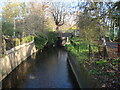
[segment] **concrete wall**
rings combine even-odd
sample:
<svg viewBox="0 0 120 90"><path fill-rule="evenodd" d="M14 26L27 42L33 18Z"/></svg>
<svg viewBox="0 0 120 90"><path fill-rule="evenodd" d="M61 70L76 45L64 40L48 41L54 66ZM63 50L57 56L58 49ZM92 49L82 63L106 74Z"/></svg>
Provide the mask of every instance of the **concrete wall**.
<svg viewBox="0 0 120 90"><path fill-rule="evenodd" d="M1 64L0 68L2 66L1 70L2 69L1 71L0 69L0 75L1 73L2 77L0 77L0 82L2 80L13 70L23 61L28 57L33 54L33 53L37 51L35 47L35 46L34 42L29 42L31 43L26 43L24 44L11 49L11 50L4 52L8 55L4 56L6 57L0 58L0 66Z"/></svg>
<svg viewBox="0 0 120 90"><path fill-rule="evenodd" d="M94 83L92 81L90 77L88 77L87 73L82 66L82 64L81 66L76 57L69 53L68 54L68 61L76 78L80 88L82 89L87 88L93 88L94 87Z"/></svg>

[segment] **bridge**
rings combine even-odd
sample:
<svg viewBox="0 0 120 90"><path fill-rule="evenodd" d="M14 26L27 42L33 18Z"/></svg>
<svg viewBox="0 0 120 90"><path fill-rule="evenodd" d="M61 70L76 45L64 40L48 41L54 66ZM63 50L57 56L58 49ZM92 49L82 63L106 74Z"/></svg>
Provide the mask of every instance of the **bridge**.
<svg viewBox="0 0 120 90"><path fill-rule="evenodd" d="M58 39L56 43L57 46L65 46L67 41L68 41L68 40L72 35L72 33L57 33L58 37Z"/></svg>
<svg viewBox="0 0 120 90"><path fill-rule="evenodd" d="M71 37L72 35L72 33L57 33L58 35L58 37Z"/></svg>

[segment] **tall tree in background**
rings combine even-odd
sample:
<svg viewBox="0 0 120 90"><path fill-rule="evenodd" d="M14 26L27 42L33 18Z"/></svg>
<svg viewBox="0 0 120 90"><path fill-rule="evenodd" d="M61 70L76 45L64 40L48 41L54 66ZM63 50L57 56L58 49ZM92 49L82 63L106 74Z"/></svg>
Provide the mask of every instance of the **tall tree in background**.
<svg viewBox="0 0 120 90"><path fill-rule="evenodd" d="M98 18L96 14L98 12L96 11L97 9L93 7L93 3L91 2L86 2L82 3L80 7L78 8L83 10L81 11L80 9L80 12L78 18L78 25L80 32L80 37L83 37L85 40L90 41L91 41L96 38L96 35L99 34L100 30L99 32L98 24L99 20L96 18Z"/></svg>
<svg viewBox="0 0 120 90"><path fill-rule="evenodd" d="M78 4L79 8L80 14L78 17L79 18L78 23L78 27L81 29L83 29L79 26L83 26L84 27L82 24L81 20L80 22L81 19L79 17L83 16L85 18L81 18L83 19L88 17L90 19L83 20L83 23L86 23L87 25L85 28L89 27L88 30L91 29L96 30L95 28L97 28L97 30L98 31L94 31L93 34L97 32L99 32L98 36L99 35L101 37L105 36L103 37L105 37L107 31L108 32L109 27L108 20L110 20L110 15L111 11L110 9L112 8L110 8L112 4L113 3L101 2L82 2L84 3L80 3ZM91 25L92 24L96 26L94 27L90 27ZM84 35L87 37L90 37L86 35ZM91 24L87 24L87 23L88 22ZM80 31L83 32L81 31L85 32L83 30ZM93 21L95 23L92 23ZM88 20L91 19L90 21ZM86 31L87 29L84 30ZM79 23L81 22L81 24Z"/></svg>
<svg viewBox="0 0 120 90"><path fill-rule="evenodd" d="M22 3L20 2L16 2L16 0L12 1L13 0L8 0L8 2L4 2L4 6L2 7L3 11L2 12L2 20L3 24L2 27L3 25L2 31L5 35L5 32L7 34L8 32L8 36L10 34L11 36L11 34L15 36L16 28L16 23L19 19L20 21L21 14L20 16L21 12L21 8L20 10ZM9 28L9 25L13 26ZM4 27L5 25L5 29Z"/></svg>
<svg viewBox="0 0 120 90"><path fill-rule="evenodd" d="M24 22L23 25L19 25L19 28L24 27L25 30L24 30L26 34L29 33L33 33L31 34L38 32L44 32L45 30L45 22L44 24L45 18L45 13L46 13L45 9L47 8L46 5L46 4L39 2L41 3L29 2L25 4L27 4L28 5L21 7L23 8L23 18ZM27 12L27 14L24 14L25 13Z"/></svg>
<svg viewBox="0 0 120 90"><path fill-rule="evenodd" d="M114 10L116 11L115 16L116 14L115 22L116 20L116 27L117 25L119 29L118 30L118 38L120 43L120 1L119 1L115 3L114 6Z"/></svg>
<svg viewBox="0 0 120 90"><path fill-rule="evenodd" d="M7 1L9 2L5 3L5 5L6 6L2 7L3 11L2 13L4 20L9 21L7 22L13 23L14 19L20 15L20 9L21 3L19 2L13 2L10 0Z"/></svg>
<svg viewBox="0 0 120 90"><path fill-rule="evenodd" d="M93 43L95 39L96 40L99 35L101 37L99 38L105 37L105 33L108 28L107 21L107 19L106 19L108 15L107 15L108 13L106 5L106 3L102 2L82 2L84 3L79 3L79 10L80 12L78 16L78 25L80 32L80 37L89 42L89 51L91 51L91 47L92 41Z"/></svg>
<svg viewBox="0 0 120 90"><path fill-rule="evenodd" d="M66 11L65 7L66 7L64 3L60 2L54 2L50 4L52 5L51 8L52 9L51 12L54 19L54 21L57 27L56 28L57 32L58 31L60 26L62 26L65 22Z"/></svg>

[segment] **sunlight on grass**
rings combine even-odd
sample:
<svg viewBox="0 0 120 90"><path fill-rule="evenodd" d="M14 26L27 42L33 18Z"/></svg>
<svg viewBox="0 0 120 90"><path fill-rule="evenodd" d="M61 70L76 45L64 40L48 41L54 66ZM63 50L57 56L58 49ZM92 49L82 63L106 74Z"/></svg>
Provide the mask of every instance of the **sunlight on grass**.
<svg viewBox="0 0 120 90"><path fill-rule="evenodd" d="M107 60L99 60L101 61L96 61L96 64L104 64L108 62Z"/></svg>

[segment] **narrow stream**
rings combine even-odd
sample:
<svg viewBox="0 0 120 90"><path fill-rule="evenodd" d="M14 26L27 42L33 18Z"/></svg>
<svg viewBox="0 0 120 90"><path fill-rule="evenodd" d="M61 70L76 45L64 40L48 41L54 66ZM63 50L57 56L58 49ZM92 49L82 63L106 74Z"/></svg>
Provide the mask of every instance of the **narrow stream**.
<svg viewBox="0 0 120 90"><path fill-rule="evenodd" d="M27 60L22 63L9 75L2 81L2 84L3 88L77 88L79 87L74 75L67 61L67 53L64 49L60 48L52 48L47 50L46 50L41 53L38 53L38 52L29 57Z"/></svg>

